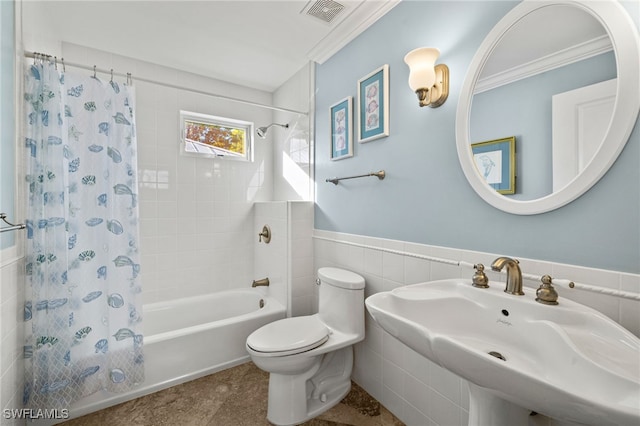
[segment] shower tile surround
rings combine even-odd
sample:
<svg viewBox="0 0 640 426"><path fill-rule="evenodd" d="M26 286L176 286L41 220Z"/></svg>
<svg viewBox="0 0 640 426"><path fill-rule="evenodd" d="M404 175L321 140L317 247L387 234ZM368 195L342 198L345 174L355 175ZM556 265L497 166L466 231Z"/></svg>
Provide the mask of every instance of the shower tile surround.
<svg viewBox="0 0 640 426"><path fill-rule="evenodd" d="M314 306L315 296L315 273L313 267L313 244L312 237L314 206L312 202L304 201L294 201L276 202L256 202L254 208L254 227L257 233L265 224L270 226L272 237L270 243L257 243L254 247L254 274L257 280L268 276L270 280L270 293L286 307L291 316L309 315L315 312Z"/></svg>
<svg viewBox="0 0 640 426"><path fill-rule="evenodd" d="M253 279L254 255L257 231L254 227L253 203L273 200L274 175L272 141L278 129L274 129L267 140L254 138L254 162L248 162L194 157L181 154L178 145L180 133L178 115L181 110L241 119L254 122L255 127L273 122L273 112L267 109L218 99L205 95L135 80L137 76L167 83L249 100L266 105L272 103L272 94L137 60L69 43L62 42L62 51L66 61L89 64L94 63L104 70L112 67L119 72L131 72L136 93L141 247L143 270L143 303L150 303L250 286ZM286 120L299 127L308 128L297 121L307 119L290 113Z"/></svg>
<svg viewBox="0 0 640 426"><path fill-rule="evenodd" d="M468 387L466 381L433 363L406 346L380 328L367 313L365 340L355 346L355 355L353 380L379 401L403 422L412 425L466 425L468 421ZM420 282L456 277L471 278L474 272L470 269L377 250L381 248L459 261L489 265L499 254L461 250L315 229L314 250L315 268L329 266L345 268L360 274L366 279L365 296ZM624 273L530 259L519 258L522 272L539 275L548 274L555 277L570 279L577 282L636 293L640 292L640 275ZM591 307L608 316L640 337L640 302L572 289L557 287L560 303L567 298ZM487 269L491 285L504 285L505 276ZM525 279L525 293L532 296L540 283ZM560 426L560 422L540 416L537 424ZM369 247L358 247L340 243L334 240L361 244Z"/></svg>

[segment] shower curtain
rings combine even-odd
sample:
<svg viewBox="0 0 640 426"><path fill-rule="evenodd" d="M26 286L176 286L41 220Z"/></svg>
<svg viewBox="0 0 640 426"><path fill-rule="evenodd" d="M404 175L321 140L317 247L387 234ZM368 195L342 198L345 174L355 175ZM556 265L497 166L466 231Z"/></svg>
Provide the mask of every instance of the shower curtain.
<svg viewBox="0 0 640 426"><path fill-rule="evenodd" d="M26 68L24 101L27 196L26 283L24 317L26 327L24 404L29 409L62 409L79 399L102 389L114 392L124 392L142 382L144 377L142 344L140 295L141 289L138 244L138 224L134 92L132 87L87 76L58 72L56 65L44 60L37 60Z"/></svg>

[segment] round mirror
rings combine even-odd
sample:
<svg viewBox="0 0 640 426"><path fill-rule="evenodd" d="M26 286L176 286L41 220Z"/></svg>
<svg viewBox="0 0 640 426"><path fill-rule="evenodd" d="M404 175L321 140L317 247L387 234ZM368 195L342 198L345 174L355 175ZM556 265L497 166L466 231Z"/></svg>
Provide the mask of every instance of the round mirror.
<svg viewBox="0 0 640 426"><path fill-rule="evenodd" d="M622 6L616 2L585 2L560 0L551 2L523 1L507 14L490 32L474 57L462 88L457 112L456 131L458 156L465 175L476 192L488 203L504 211L516 214L538 214L561 207L583 194L603 176L621 152L634 126L640 107L639 91L640 55L637 29Z"/></svg>

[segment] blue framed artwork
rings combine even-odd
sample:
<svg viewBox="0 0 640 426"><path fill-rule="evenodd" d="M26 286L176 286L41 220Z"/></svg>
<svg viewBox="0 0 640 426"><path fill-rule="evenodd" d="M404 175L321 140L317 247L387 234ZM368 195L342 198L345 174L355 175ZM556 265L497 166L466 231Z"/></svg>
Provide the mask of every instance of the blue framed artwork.
<svg viewBox="0 0 640 426"><path fill-rule="evenodd" d="M471 144L473 154L474 162L478 171L484 178L488 184L498 192L502 194L515 194L515 136L483 142Z"/></svg>
<svg viewBox="0 0 640 426"><path fill-rule="evenodd" d="M389 65L386 64L372 72L358 81L358 138L360 143L368 142L380 138L385 137L389 135Z"/></svg>
<svg viewBox="0 0 640 426"><path fill-rule="evenodd" d="M344 99L336 103L330 107L330 124L331 146L331 160L337 160L347 158L353 156L353 132L352 123L353 119L352 110L353 98L349 96Z"/></svg>

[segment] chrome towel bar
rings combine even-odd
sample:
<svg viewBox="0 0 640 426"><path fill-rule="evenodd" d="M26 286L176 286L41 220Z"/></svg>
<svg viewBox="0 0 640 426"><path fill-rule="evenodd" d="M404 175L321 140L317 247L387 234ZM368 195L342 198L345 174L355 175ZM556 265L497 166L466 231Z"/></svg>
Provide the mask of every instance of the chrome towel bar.
<svg viewBox="0 0 640 426"><path fill-rule="evenodd" d="M386 176L386 172L383 170L381 170L377 172L373 172L366 174L347 177L326 179L327 180L324 181L334 183L332 184L337 185L340 180L352 179L356 178L367 177L373 176L378 177L379 180L383 180Z"/></svg>
<svg viewBox="0 0 640 426"><path fill-rule="evenodd" d="M22 224L13 224L8 221L7 221L5 213L0 213L0 219L7 224L11 226L8 227L0 228L0 232L10 231L15 230L22 229L26 228L26 225Z"/></svg>

